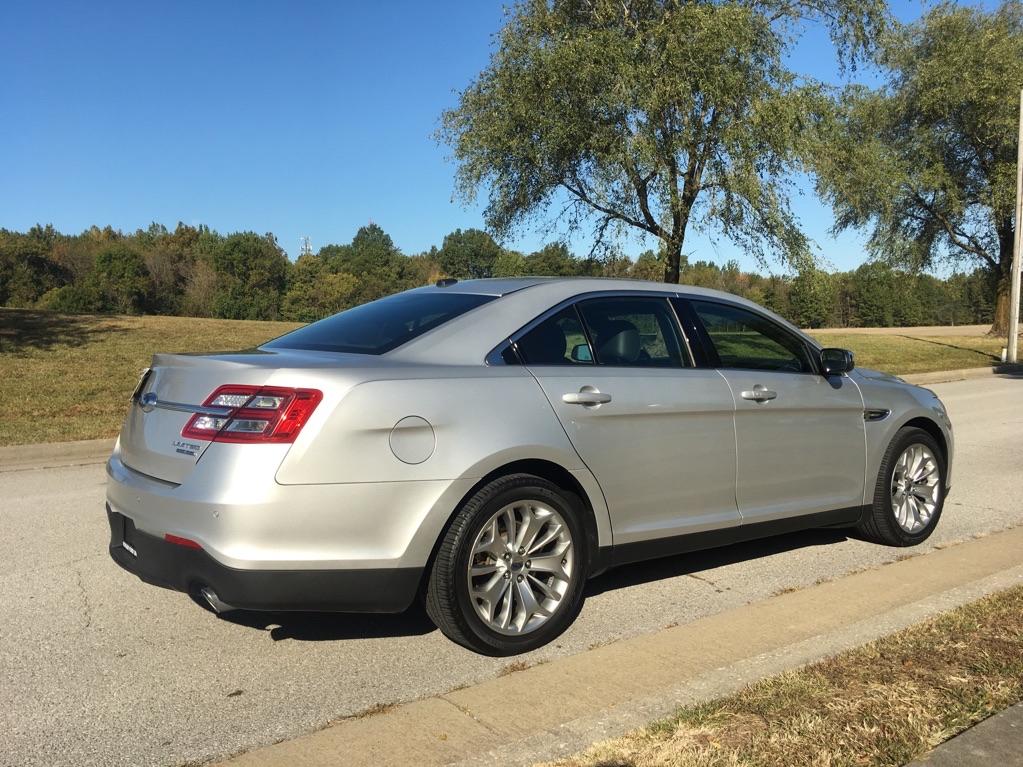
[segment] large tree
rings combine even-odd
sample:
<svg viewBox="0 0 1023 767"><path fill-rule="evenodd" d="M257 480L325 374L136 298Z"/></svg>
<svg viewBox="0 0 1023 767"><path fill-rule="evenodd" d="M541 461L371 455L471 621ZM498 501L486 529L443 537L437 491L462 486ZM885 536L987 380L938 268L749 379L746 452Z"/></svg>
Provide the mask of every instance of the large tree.
<svg viewBox="0 0 1023 767"><path fill-rule="evenodd" d="M1013 246L1018 95L1023 82L1023 4L1014 0L991 10L940 4L916 22L894 30L881 47L878 59L888 78L878 90L851 86L844 95L838 131L824 146L819 167L820 190L835 206L838 228L870 228L870 248L879 257L912 269L964 262L982 265L997 275L998 287L993 333L1006 334L1009 311L1009 280Z"/></svg>
<svg viewBox="0 0 1023 767"><path fill-rule="evenodd" d="M523 0L511 10L488 67L461 93L458 106L443 115L440 137L452 147L458 164L457 189L469 201L483 188L489 196L486 224L502 236L536 214L549 214L571 228L592 223L598 246L608 235L635 229L660 239L666 281L677 282L683 244L690 224L720 233L763 261L769 251L798 264L810 251L788 204L789 174L804 167L807 134L826 103L820 84L797 77L784 62L802 27L811 20L825 24L846 62L866 51L885 21L885 0Z"/></svg>

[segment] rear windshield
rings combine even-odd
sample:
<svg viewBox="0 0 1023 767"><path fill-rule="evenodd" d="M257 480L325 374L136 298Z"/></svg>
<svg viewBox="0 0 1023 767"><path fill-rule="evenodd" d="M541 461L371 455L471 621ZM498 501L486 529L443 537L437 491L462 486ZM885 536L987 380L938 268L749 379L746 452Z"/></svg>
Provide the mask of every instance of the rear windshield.
<svg viewBox="0 0 1023 767"><path fill-rule="evenodd" d="M397 294L350 309L298 329L266 344L263 348L294 349L379 355L387 352L429 331L474 308L493 300L496 296L441 292L411 293Z"/></svg>

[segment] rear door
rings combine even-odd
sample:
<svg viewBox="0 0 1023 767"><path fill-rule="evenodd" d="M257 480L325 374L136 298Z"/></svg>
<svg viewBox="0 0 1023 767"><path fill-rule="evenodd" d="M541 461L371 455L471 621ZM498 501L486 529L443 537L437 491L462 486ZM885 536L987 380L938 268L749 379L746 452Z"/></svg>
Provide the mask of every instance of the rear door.
<svg viewBox="0 0 1023 767"><path fill-rule="evenodd" d="M716 371L694 368L668 299L646 295L616 295L585 300L562 308L531 327L515 341L516 349L543 389L579 455L597 478L610 509L615 546L739 524L735 500L735 448L732 399L727 385Z"/></svg>
<svg viewBox="0 0 1023 767"><path fill-rule="evenodd" d="M734 400L738 464L736 499L744 524L860 506L863 498L865 467L865 438L862 397L854 382L846 376L822 376L805 341L762 314L729 303L691 299L690 304L709 360L727 381Z"/></svg>

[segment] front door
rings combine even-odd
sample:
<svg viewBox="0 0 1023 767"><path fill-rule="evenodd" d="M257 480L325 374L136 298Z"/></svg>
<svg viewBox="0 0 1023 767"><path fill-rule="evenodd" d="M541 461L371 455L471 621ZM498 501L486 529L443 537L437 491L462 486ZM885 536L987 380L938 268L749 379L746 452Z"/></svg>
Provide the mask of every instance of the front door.
<svg viewBox="0 0 1023 767"><path fill-rule="evenodd" d="M853 381L845 376L821 376L805 342L768 317L731 304L694 300L689 302L706 332L701 337L711 345L710 355L731 389L734 402L738 462L736 500L744 524L827 511L857 508L862 504L865 469L865 433L862 395Z"/></svg>
<svg viewBox="0 0 1023 767"><path fill-rule="evenodd" d="M734 406L727 384L715 370L695 369L678 330L672 309L666 298L619 296L585 299L547 318L516 341L518 352L543 389L573 445L600 484L610 512L615 545L738 525L740 519L735 502L735 445L733 421Z"/></svg>

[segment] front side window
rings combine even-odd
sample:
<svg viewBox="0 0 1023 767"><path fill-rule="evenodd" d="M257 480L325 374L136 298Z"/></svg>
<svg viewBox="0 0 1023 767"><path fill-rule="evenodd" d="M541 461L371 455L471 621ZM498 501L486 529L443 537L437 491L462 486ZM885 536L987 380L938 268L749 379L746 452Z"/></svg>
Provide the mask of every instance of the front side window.
<svg viewBox="0 0 1023 767"><path fill-rule="evenodd" d="M265 344L263 348L278 349L294 349L379 355L387 352L485 303L494 300L495 296L460 293L432 292L408 292L394 295L361 305L303 327Z"/></svg>
<svg viewBox="0 0 1023 767"><path fill-rule="evenodd" d="M592 355L584 332L580 323L574 307L569 306L552 315L527 332L516 343L516 348L523 362L528 365L565 365L592 364Z"/></svg>
<svg viewBox="0 0 1023 767"><path fill-rule="evenodd" d="M698 301L690 301L691 305L702 323L713 345L722 367L783 372L814 372L804 344L801 341L773 322L755 313L730 305Z"/></svg>
<svg viewBox="0 0 1023 767"><path fill-rule="evenodd" d="M686 363L672 310L665 298L609 297L581 301L578 306L593 346L595 360L599 365L641 367L684 367Z"/></svg>

